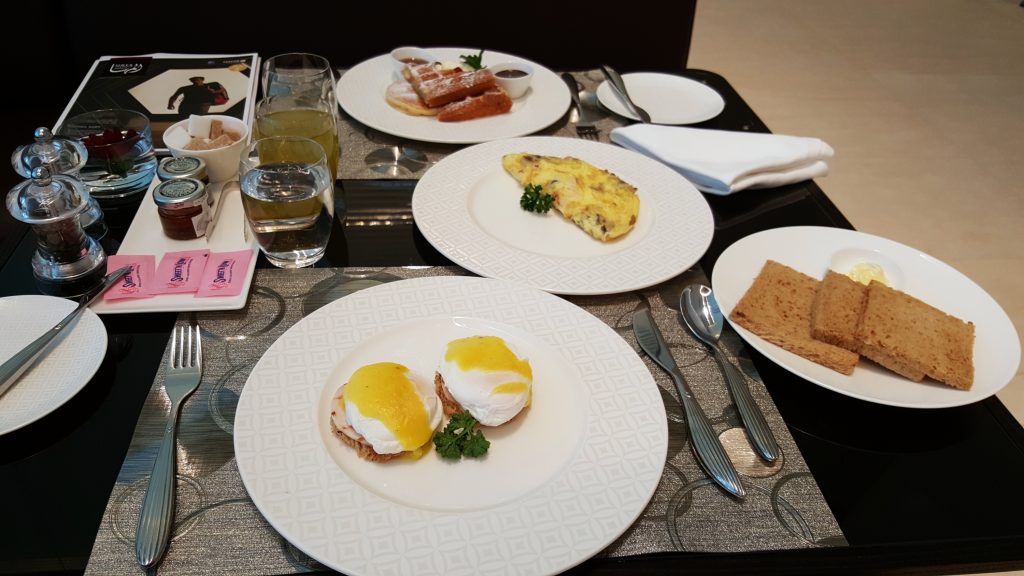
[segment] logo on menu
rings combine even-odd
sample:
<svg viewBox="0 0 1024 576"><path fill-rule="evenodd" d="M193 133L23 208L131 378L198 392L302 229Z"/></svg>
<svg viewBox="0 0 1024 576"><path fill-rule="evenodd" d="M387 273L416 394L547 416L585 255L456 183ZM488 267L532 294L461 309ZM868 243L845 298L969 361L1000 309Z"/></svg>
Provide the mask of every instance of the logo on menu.
<svg viewBox="0 0 1024 576"><path fill-rule="evenodd" d="M168 285L171 287L175 287L184 284L187 280L184 276L186 268L190 262L190 259L182 257L177 260L174 265L171 278L168 279Z"/></svg>
<svg viewBox="0 0 1024 576"><path fill-rule="evenodd" d="M227 288L231 281L230 273L233 270L234 260L223 260L217 267L215 276L210 287L218 290Z"/></svg>
<svg viewBox="0 0 1024 576"><path fill-rule="evenodd" d="M141 59L137 58L131 59L114 59L110 60L105 72L104 76L126 76L144 73L151 59L147 58Z"/></svg>

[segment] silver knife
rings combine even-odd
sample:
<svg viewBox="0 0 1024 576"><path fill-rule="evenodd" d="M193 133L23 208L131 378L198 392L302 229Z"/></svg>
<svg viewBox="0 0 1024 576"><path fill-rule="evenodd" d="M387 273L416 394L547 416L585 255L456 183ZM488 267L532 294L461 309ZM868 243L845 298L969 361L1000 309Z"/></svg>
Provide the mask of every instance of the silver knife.
<svg viewBox="0 0 1024 576"><path fill-rule="evenodd" d="M634 115L640 118L643 123L651 123L651 117L648 113L633 102L629 96L627 89L620 75L608 65L601 65L600 67L609 84L613 91L626 108Z"/></svg>
<svg viewBox="0 0 1024 576"><path fill-rule="evenodd" d="M62 320L6 361L0 367L0 397L4 394L18 379L31 366L48 350L50 343L67 329L79 315L94 301L125 274L130 271L130 267L126 266L116 270L105 277L103 284L90 295L84 296L78 306Z"/></svg>
<svg viewBox="0 0 1024 576"><path fill-rule="evenodd" d="M647 308L633 313L633 330L642 349L672 377L684 409L694 451L700 464L716 483L728 492L740 498L745 497L745 491L738 473L733 465L701 407L697 402L673 358L661 333Z"/></svg>

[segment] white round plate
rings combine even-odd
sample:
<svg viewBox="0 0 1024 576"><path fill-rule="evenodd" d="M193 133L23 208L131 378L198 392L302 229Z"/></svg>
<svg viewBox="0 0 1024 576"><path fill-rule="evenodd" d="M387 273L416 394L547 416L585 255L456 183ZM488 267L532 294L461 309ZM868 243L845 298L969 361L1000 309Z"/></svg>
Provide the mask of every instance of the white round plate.
<svg viewBox="0 0 1024 576"><path fill-rule="evenodd" d="M717 260L712 276L713 289L723 313L728 315L749 287L765 262L771 259L821 280L830 267L843 274L858 261L869 261L883 267L896 288L958 318L975 323L974 367L975 373L973 386L968 392L926 379L923 383L916 383L862 358L849 377L812 362L766 341L735 324L734 328L751 346L784 368L809 381L843 394L871 402L907 408L941 408L971 404L995 394L1014 377L1020 362L1020 341L1013 324L999 304L974 282L950 266L922 252L891 240L850 230L822 227L789 227L768 230L745 237L727 248Z"/></svg>
<svg viewBox="0 0 1024 576"><path fill-rule="evenodd" d="M561 298L513 283L473 277L431 277L387 283L346 296L312 313L282 335L256 364L239 397L233 438L240 475L254 503L275 529L299 549L330 568L348 574L488 575L509 573L554 574L572 567L603 549L628 528L644 509L659 481L667 453L667 421L660 393L649 371L627 343L602 321ZM448 340L475 334L501 335L529 359L534 370L533 404L506 426L484 429L491 446L485 458L446 462L433 451L418 459L373 463L362 460L329 431L330 397L359 365L388 360L403 363L414 373L430 379Z"/></svg>
<svg viewBox="0 0 1024 576"><path fill-rule="evenodd" d="M39 420L68 401L88 383L102 362L106 352L107 334L103 323L95 313L87 309L76 322L43 357L22 376L0 399L0 435L11 432ZM55 325L78 305L74 302L57 297L37 295L22 295L0 298L0 324L4 330L4 337L0 339L0 363L8 359Z"/></svg>
<svg viewBox="0 0 1024 576"><path fill-rule="evenodd" d="M691 124L711 119L721 113L725 104L721 95L712 88L700 82L680 76L657 73L628 73L622 75L623 81L633 102L650 114L652 123L672 125ZM596 92L600 103L616 114L636 120L641 119L628 111L612 90L608 82L604 81L598 87Z"/></svg>
<svg viewBox="0 0 1024 576"><path fill-rule="evenodd" d="M427 142L462 144L483 142L533 133L550 125L563 116L570 104L570 96L567 85L552 71L540 65L518 57L498 52L484 51L483 62L487 66L507 62L524 62L534 67L534 76L530 88L524 96L513 101L512 110L506 114L459 122L440 122L434 117L412 116L392 108L385 100L386 87L396 80L391 56L387 53L365 61L348 70L339 80L337 86L337 98L344 111L363 124L392 135ZM459 55L476 54L480 50L465 48L426 48L441 61L459 63Z"/></svg>
<svg viewBox="0 0 1024 576"><path fill-rule="evenodd" d="M516 281L553 293L583 295L619 293L644 288L678 275L697 262L709 246L714 229L710 208L701 193L678 173L660 163L638 153L607 144L577 139L546 137L528 137L479 144L453 153L428 170L415 188L412 200L413 218L426 239L444 255L466 269L483 276ZM578 158L611 172L637 188L640 199L639 217L634 229L615 241L601 243L553 210L543 216L525 211L518 205L523 189L502 167L502 155L520 152Z"/></svg>

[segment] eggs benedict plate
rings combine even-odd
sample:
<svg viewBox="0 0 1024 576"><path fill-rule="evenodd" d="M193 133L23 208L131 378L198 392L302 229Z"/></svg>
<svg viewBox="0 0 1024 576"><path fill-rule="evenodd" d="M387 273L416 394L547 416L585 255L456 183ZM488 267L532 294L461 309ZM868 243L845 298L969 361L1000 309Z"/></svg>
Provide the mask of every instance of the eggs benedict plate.
<svg viewBox="0 0 1024 576"><path fill-rule="evenodd" d="M256 507L285 539L322 564L346 574L504 574L510 565L532 574L557 574L587 559L619 537L643 510L659 482L667 451L667 421L657 384L634 350L609 326L568 301L521 284L475 277L426 277L382 284L338 299L303 318L277 340L254 367L239 398L234 437L239 473ZM501 424L482 427L491 447L484 457L447 461L430 449L418 456L371 461L335 432L353 420L334 421L339 406L354 407L359 419L387 422L395 405L410 406L418 415L410 433L392 433L400 452L415 452L427 429L434 429L431 395L438 372L458 380L444 363L451 362L467 375L482 367L505 375L483 383L474 402L498 398L491 411L511 417ZM448 343L466 341L492 348L499 339L506 349L489 360L465 349L446 361ZM365 426L358 434L371 446L388 434ZM385 380L391 391L357 390L358 385ZM529 537L530 546L494 546L495 542ZM404 398L396 404L383 399L389 394ZM529 387L522 378L529 365ZM463 384L481 383L470 376Z"/></svg>
<svg viewBox="0 0 1024 576"><path fill-rule="evenodd" d="M534 335L501 322L466 316L444 316L406 321L372 336L349 350L323 384L317 418L323 422L319 431L324 447L344 473L367 489L389 500L424 509L451 511L480 509L515 500L544 484L577 448L583 435L584 412L577 399L587 394L576 367L548 348ZM461 371L463 388L476 388L474 410L481 415L495 414L507 423L482 428L491 445L483 459L464 459L455 463L443 459L426 445L425 453L414 452L398 458L365 458L335 432L339 406L353 404L347 400L338 403L338 386L359 379L366 370L379 364L407 366L409 378L417 383L420 396L433 397L422 405L433 405L437 421L441 415L440 403L433 394L436 373L442 368L443 355L449 342L501 339L528 362L534 381L530 406L512 413L510 407L526 405L520 393L491 393L491 389L502 384L486 383L487 391L481 393L478 370ZM377 431L375 441L394 442L394 437L385 430ZM419 413L419 402L414 398L408 403Z"/></svg>

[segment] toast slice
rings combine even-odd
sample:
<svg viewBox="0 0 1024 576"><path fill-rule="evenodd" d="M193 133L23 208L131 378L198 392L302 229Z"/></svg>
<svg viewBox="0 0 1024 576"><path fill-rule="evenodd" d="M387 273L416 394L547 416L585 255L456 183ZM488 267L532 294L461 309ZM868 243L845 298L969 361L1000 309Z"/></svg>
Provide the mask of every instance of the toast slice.
<svg viewBox="0 0 1024 576"><path fill-rule="evenodd" d="M811 334L813 338L844 348L853 352L858 352L857 328L867 299L867 286L855 281L844 275L829 270L818 289L811 312Z"/></svg>
<svg viewBox="0 0 1024 576"><path fill-rule="evenodd" d="M443 378L439 372L435 372L435 378L434 380L436 393L442 404L443 412L446 417L450 417L455 414L465 411L461 404L453 398L448 391Z"/></svg>
<svg viewBox="0 0 1024 576"><path fill-rule="evenodd" d="M811 335L810 324L811 312L820 281L774 261L768 260L750 287L730 314L730 319L764 339L785 349L843 374L851 374L859 359L858 354L837 346L814 339Z"/></svg>
<svg viewBox="0 0 1024 576"><path fill-rule="evenodd" d="M370 444L349 425L345 424L339 428L337 421L345 422L344 404L341 400L342 396L338 394L336 398L335 407L331 413L331 425L332 433L345 443L356 451L359 457L372 462L386 462L401 456L405 453L381 454L375 451Z"/></svg>
<svg viewBox="0 0 1024 576"><path fill-rule="evenodd" d="M874 281L868 286L866 304L857 331L859 349L864 356L913 380L920 381L925 375L958 389L970 390L974 379L973 352L975 333L974 325L947 314L916 298Z"/></svg>

